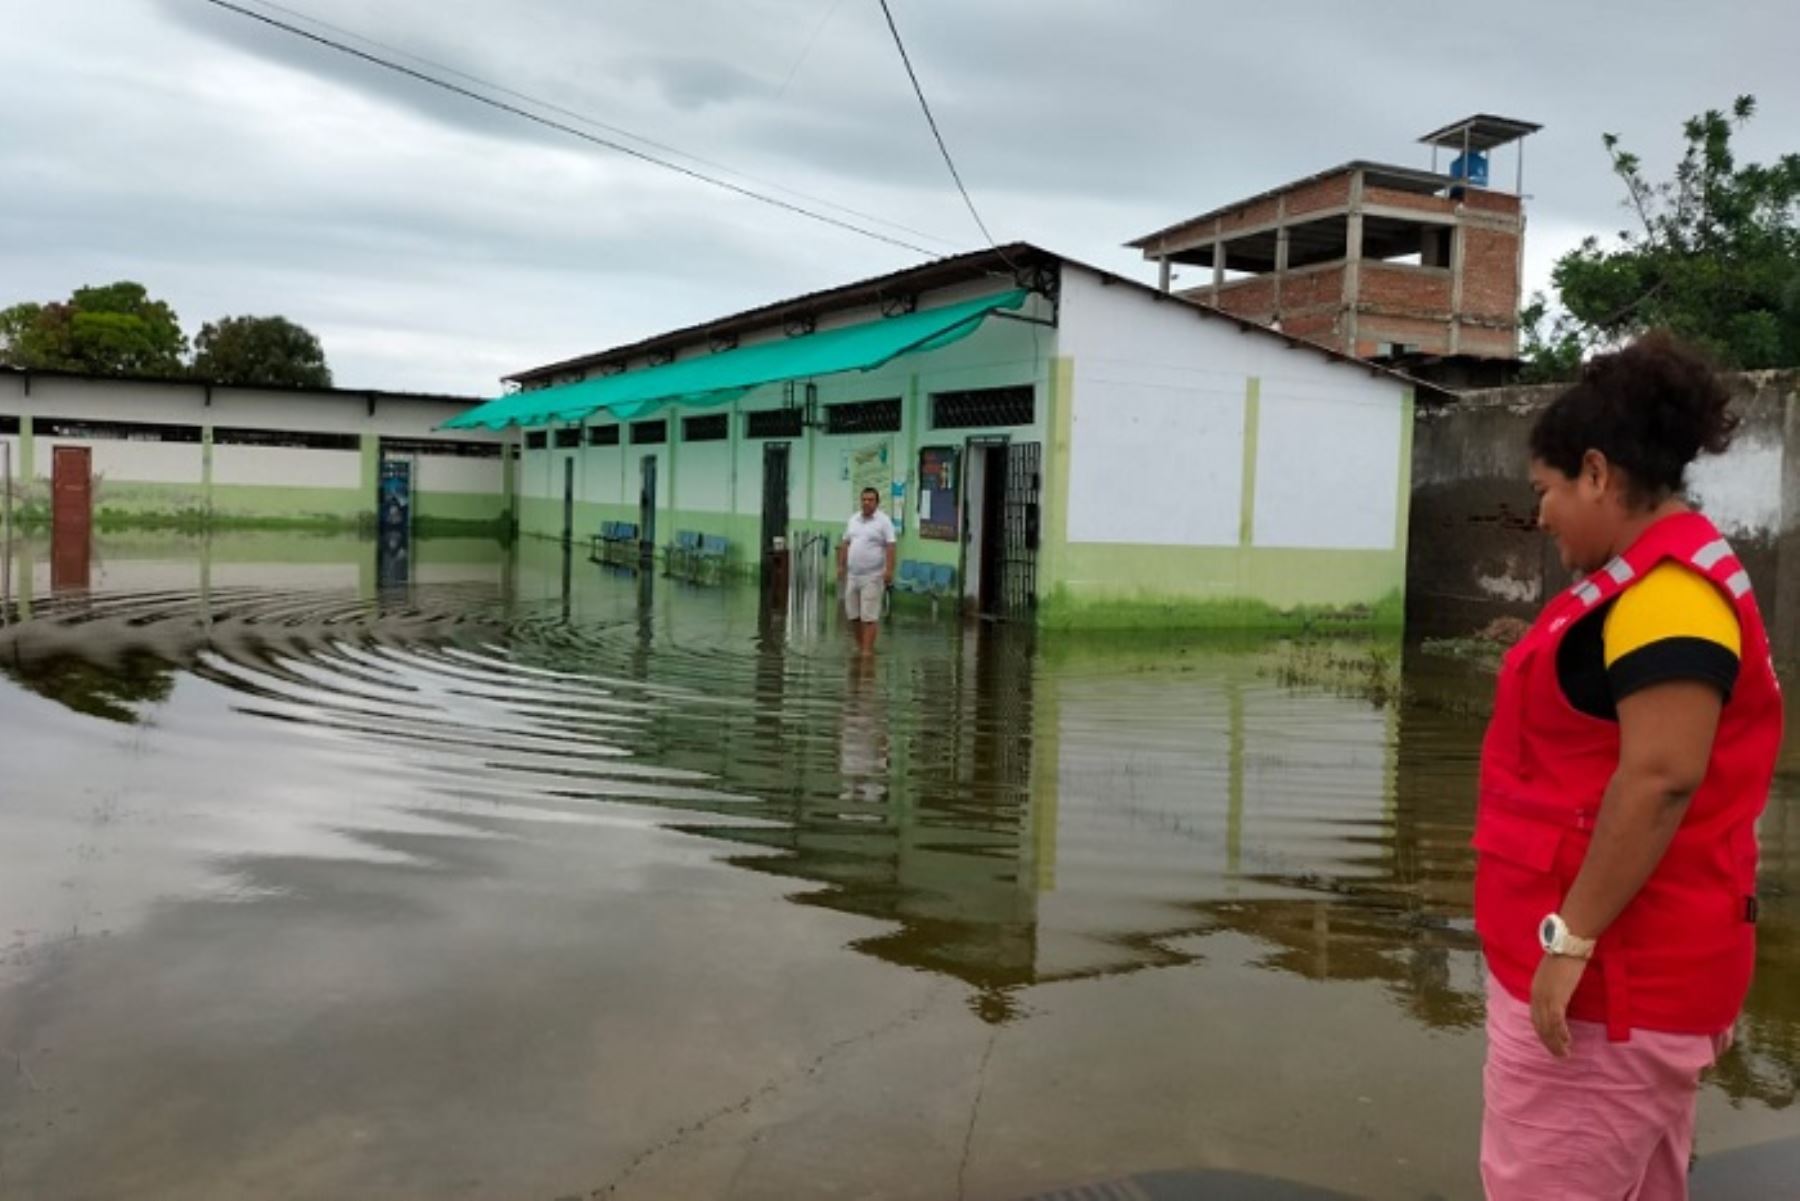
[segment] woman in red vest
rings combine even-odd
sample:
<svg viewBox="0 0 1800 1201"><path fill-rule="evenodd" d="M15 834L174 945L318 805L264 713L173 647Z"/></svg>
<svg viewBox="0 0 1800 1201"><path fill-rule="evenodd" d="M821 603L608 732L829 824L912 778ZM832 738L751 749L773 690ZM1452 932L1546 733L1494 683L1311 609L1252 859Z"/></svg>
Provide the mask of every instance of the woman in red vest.
<svg viewBox="0 0 1800 1201"><path fill-rule="evenodd" d="M1748 989L1754 958L1756 821L1764 806L1782 735L1782 706L1764 628L1747 574L1719 530L1681 499L1686 468L1701 452L1723 452L1735 425L1725 389L1703 362L1665 333L1589 362L1578 381L1544 411L1530 434L1530 475L1544 529L1579 582L1552 600L1504 662L1483 753L1477 822L1476 921L1489 971L1481 1172L1491 1201L1561 1198L1684 1199L1699 1075L1724 1050Z"/></svg>

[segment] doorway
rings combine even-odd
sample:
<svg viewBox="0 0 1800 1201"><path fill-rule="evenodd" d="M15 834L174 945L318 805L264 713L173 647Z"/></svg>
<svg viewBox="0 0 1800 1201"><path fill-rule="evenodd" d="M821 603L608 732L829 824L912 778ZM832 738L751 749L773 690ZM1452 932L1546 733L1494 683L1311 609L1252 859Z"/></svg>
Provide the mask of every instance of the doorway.
<svg viewBox="0 0 1800 1201"><path fill-rule="evenodd" d="M657 474L658 460L656 455L644 455L640 463L639 538L639 563L646 564L653 562L656 539L655 527L657 503Z"/></svg>
<svg viewBox="0 0 1800 1201"><path fill-rule="evenodd" d="M92 519L91 449L87 447L55 446L52 460L52 590L86 589L89 585Z"/></svg>
<svg viewBox="0 0 1800 1201"><path fill-rule="evenodd" d="M563 459L563 507L562 540L566 546L571 545L574 537L575 472L575 460L573 455Z"/></svg>
<svg viewBox="0 0 1800 1201"><path fill-rule="evenodd" d="M763 469L761 548L765 560L774 547L775 539L786 537L789 523L790 467L790 445L786 443L770 443L764 446Z"/></svg>
<svg viewBox="0 0 1800 1201"><path fill-rule="evenodd" d="M1041 444L972 439L966 446L964 480L964 601L981 617L993 619L1021 619L1029 617L1036 605L1036 568L1040 530Z"/></svg>

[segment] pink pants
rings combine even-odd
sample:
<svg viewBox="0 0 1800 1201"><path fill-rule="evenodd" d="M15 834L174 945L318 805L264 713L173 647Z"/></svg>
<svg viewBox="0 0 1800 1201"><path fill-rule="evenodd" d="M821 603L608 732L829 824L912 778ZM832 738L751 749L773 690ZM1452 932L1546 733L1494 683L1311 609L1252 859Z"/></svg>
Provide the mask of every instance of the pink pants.
<svg viewBox="0 0 1800 1201"><path fill-rule="evenodd" d="M1529 1005L1517 999L1489 975L1487 1013L1488 1050L1484 1072L1484 1111L1480 1166L1488 1201L1685 1201L1699 1076L1729 1044L1730 1038L1634 1030L1628 1042L1610 1043L1602 1024L1571 1021L1572 1051L1568 1059L1557 1060L1543 1047L1532 1026Z"/></svg>

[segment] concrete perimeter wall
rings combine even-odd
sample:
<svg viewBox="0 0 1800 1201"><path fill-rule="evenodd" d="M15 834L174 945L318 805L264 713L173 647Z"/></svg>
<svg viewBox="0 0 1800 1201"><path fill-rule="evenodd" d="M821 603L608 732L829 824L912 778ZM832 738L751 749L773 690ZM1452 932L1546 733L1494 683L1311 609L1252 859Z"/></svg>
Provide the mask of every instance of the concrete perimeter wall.
<svg viewBox="0 0 1800 1201"><path fill-rule="evenodd" d="M0 372L0 453L9 456L15 516L27 524L46 518L56 448L83 447L89 451L94 514L101 525L204 526L258 525L359 526L373 521L378 471L383 458L405 458L413 463L414 512L422 527L498 524L510 510L510 467L499 435L463 432L439 434L437 426L476 401L381 393L309 392Z"/></svg>
<svg viewBox="0 0 1800 1201"><path fill-rule="evenodd" d="M1563 388L1555 385L1474 392L1446 405L1420 406L1415 421L1407 616L1409 633L1425 636L1466 636L1499 616L1530 617L1545 600L1570 582L1548 539L1535 528L1535 504L1527 480L1527 435L1537 415ZM1800 645L1800 484L1800 370L1735 374L1729 381L1741 423L1731 449L1723 456L1701 458L1689 471L1689 496L1719 525L1750 572L1779 657L1793 658Z"/></svg>

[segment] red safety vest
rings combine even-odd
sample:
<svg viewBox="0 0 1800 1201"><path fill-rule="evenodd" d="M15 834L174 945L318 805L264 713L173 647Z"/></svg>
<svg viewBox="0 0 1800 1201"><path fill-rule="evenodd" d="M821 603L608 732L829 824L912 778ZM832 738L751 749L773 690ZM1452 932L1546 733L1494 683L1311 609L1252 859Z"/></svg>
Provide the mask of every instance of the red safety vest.
<svg viewBox="0 0 1800 1201"><path fill-rule="evenodd" d="M1570 1018L1605 1023L1612 1041L1627 1040L1631 1028L1714 1035L1734 1023L1749 987L1754 961L1756 821L1764 808L1782 737L1782 703L1764 626L1744 569L1712 523L1695 512L1659 520L1621 556L1551 601L1502 664L1494 712L1483 744L1479 805L1473 844L1477 852L1475 920L1491 972L1515 997L1526 1001L1542 954L1537 931L1544 916L1558 911L1585 857L1604 792L1619 763L1619 723L1585 715L1570 706L1557 679L1557 647L1578 619L1641 580L1665 559L1683 563L1707 577L1734 606L1742 633L1739 677L1722 714L1707 770L1661 863L1603 936L1569 1007Z"/></svg>

